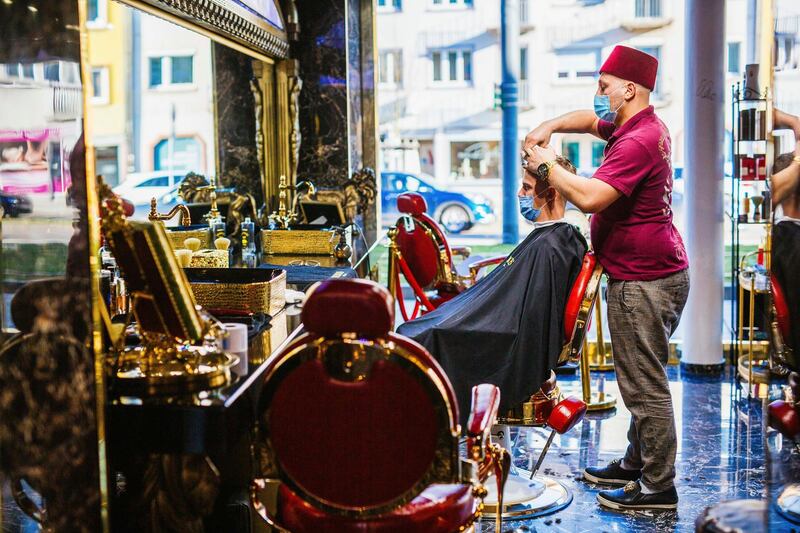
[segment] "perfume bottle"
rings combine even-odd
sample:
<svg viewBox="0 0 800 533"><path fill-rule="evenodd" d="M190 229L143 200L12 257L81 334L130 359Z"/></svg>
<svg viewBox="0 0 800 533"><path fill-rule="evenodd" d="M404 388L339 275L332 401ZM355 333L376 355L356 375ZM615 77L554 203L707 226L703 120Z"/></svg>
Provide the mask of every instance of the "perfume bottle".
<svg viewBox="0 0 800 533"><path fill-rule="evenodd" d="M241 226L241 239L242 261L243 266L247 268L254 268L256 265L256 261L255 230L255 226L249 217L246 217Z"/></svg>
<svg viewBox="0 0 800 533"><path fill-rule="evenodd" d="M218 238L226 238L226 225L220 216L211 220L210 224L212 235L212 242Z"/></svg>

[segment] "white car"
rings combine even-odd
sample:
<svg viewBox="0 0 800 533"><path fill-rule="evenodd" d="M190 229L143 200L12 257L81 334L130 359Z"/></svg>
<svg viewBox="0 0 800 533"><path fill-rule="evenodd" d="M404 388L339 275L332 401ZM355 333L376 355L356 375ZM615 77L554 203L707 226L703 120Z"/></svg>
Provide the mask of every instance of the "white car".
<svg viewBox="0 0 800 533"><path fill-rule="evenodd" d="M156 171L154 172L129 174L123 182L113 189L115 193L136 205L149 205L151 198L160 198L182 181L185 175L185 171L173 171L171 175L169 171Z"/></svg>

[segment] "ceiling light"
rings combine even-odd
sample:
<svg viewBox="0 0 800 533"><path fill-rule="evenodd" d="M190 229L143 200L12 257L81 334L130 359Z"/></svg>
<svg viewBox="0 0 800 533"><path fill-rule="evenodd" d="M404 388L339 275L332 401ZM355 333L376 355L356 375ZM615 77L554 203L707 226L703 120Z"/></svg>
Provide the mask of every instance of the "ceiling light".
<svg viewBox="0 0 800 533"><path fill-rule="evenodd" d="M32 5L28 5L28 10L32 12L32 13L36 13L38 12L38 8Z"/></svg>

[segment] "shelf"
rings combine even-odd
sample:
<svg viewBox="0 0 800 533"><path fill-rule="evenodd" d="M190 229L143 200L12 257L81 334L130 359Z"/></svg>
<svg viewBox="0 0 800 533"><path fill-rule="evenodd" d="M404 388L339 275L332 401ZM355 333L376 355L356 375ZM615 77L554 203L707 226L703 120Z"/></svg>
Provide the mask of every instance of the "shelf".
<svg viewBox="0 0 800 533"><path fill-rule="evenodd" d="M740 273L738 276L739 284L744 290L748 292L752 292L756 294L770 294L769 283L767 280L767 289L761 289L756 287L754 290L751 290L751 277Z"/></svg>

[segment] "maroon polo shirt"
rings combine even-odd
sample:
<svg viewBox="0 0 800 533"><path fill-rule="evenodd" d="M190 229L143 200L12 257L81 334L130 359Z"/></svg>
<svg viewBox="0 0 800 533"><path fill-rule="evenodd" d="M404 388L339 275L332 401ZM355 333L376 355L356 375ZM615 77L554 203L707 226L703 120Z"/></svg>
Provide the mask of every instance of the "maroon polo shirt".
<svg viewBox="0 0 800 533"><path fill-rule="evenodd" d="M646 281L660 279L688 268L688 261L682 239L674 225L671 204L673 181L671 162L671 141L667 126L654 114L654 108L650 106L638 113L618 129L613 123L601 120L598 125L599 134L608 141L603 162L593 177L613 186L621 195L615 202L591 217L591 237L593 248L601 264L610 278L618 280L639 280Z"/></svg>

